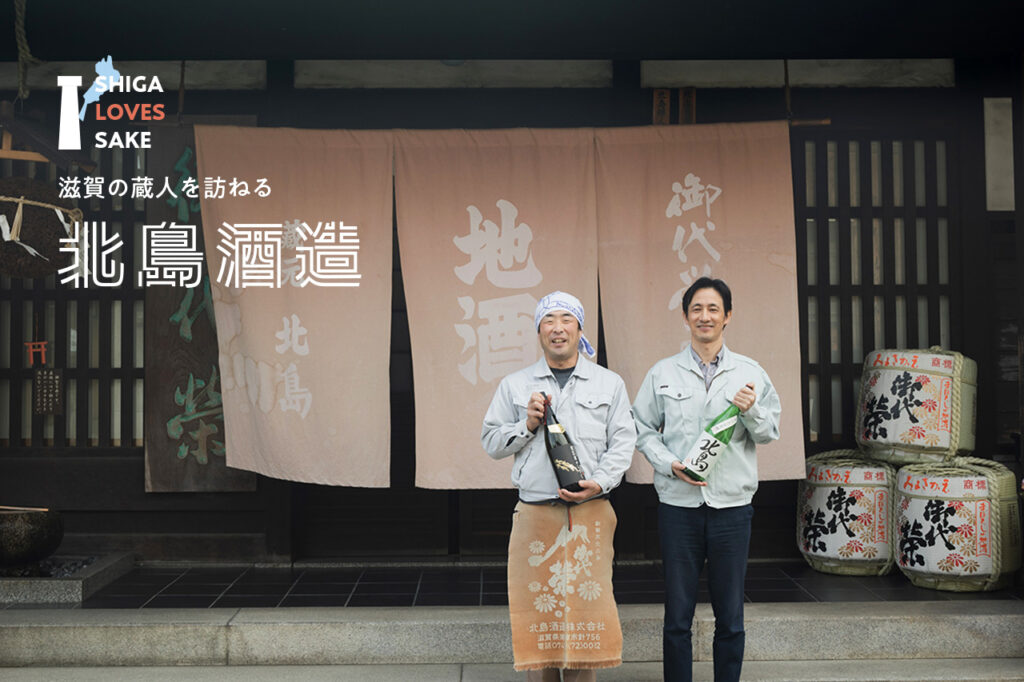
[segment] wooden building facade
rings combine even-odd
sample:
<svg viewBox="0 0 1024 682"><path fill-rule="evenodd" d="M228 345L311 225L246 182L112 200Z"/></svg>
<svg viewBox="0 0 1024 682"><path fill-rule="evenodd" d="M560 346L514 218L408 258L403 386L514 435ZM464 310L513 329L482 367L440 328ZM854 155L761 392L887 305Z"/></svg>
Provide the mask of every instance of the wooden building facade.
<svg viewBox="0 0 1024 682"><path fill-rule="evenodd" d="M764 66L791 68L779 60L725 64L696 84L691 61L657 75L643 60L611 60L608 82L598 86L412 87L381 83L307 86L300 61L257 61L255 83L246 89L186 89L184 125L216 117L248 117L260 126L367 129L628 126L653 124L656 96L668 94L668 125L790 119L800 320L792 341L800 346L804 404L784 407L803 410L807 454L853 446L861 361L874 348L921 348L939 344L979 361L978 454L1019 470L1024 340L1024 180L1022 176L1022 64L1019 53L1009 56L852 64L860 81L842 81L830 63L807 64L808 81L786 85L750 73ZM442 491L415 489L414 398L407 316L396 237L391 349L391 488L382 490L315 486L258 477L254 490L234 492L146 493L143 454L146 372L146 292L139 286L74 290L49 279L0 278L0 504L53 507L65 513L65 553L131 550L143 559L250 561L405 558L494 559L505 554L514 490ZM757 493L753 558L795 557L796 482L765 482ZM625 484L612 496L620 519L615 549L620 558L657 558L656 495L651 487ZM56 366L64 368L64 415L36 416L30 407L32 374L22 344L40 337L56 339ZM88 200L90 217L121 227L127 272L140 268L134 233L147 218L142 200L110 198ZM985 145L1010 145L1017 172L1008 204L991 204L992 161ZM146 153L132 150L94 151L100 176L129 178L147 167ZM0 159L0 177L30 177L55 183L60 172L51 164ZM55 122L57 96L40 88L30 102ZM159 95L172 113L179 105L177 91ZM0 99L14 99L8 83L0 80ZM1010 111L1009 120L985 117L991 111ZM747 83L731 82L720 73L748 79Z"/></svg>

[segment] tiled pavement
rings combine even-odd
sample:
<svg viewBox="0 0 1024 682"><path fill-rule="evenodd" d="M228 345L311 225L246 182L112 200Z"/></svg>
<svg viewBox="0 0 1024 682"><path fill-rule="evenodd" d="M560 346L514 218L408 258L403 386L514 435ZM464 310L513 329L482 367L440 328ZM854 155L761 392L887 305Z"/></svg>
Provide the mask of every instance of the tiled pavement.
<svg viewBox="0 0 1024 682"><path fill-rule="evenodd" d="M410 568L294 568L290 569L199 567L177 568L138 567L83 602L81 608L211 608L250 607L507 605L505 569L500 567ZM858 577L821 574L800 561L750 564L746 584L746 598L749 603L782 602L923 601L967 599L1024 599L1024 586L988 593L949 593L915 587L898 571L886 576ZM660 566L653 564L616 566L613 579L616 598L619 604L662 603L664 593ZM702 577L700 601L709 601L705 583Z"/></svg>

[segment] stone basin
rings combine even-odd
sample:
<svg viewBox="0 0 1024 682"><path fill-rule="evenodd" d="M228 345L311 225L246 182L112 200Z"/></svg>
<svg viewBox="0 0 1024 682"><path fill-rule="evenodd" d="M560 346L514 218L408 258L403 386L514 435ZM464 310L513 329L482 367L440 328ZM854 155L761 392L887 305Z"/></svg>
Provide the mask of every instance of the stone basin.
<svg viewBox="0 0 1024 682"><path fill-rule="evenodd" d="M47 509L4 507L0 506L0 566L14 566L36 562L46 558L56 550L63 538L63 522L59 512Z"/></svg>

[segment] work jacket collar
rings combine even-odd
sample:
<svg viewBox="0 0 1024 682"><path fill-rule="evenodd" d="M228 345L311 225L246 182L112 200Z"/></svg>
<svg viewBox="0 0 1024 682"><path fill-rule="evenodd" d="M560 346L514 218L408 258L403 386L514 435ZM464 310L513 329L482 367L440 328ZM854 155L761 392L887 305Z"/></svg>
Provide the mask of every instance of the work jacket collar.
<svg viewBox="0 0 1024 682"><path fill-rule="evenodd" d="M595 365L584 357L582 353L578 353L577 362L573 375L582 380L588 379L592 377L595 371ZM532 367L533 376L537 378L550 377L554 380L554 375L545 357L542 356Z"/></svg>

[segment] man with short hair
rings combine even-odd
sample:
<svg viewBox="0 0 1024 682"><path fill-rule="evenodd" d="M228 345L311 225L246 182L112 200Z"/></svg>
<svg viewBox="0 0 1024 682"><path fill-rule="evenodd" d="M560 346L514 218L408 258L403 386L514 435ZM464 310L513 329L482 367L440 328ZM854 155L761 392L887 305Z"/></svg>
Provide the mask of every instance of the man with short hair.
<svg viewBox="0 0 1024 682"><path fill-rule="evenodd" d="M753 510L751 503L758 482L755 444L764 444L779 438L780 401L770 380L758 363L727 348L722 335L732 316L732 295L724 281L703 277L694 282L683 296L684 321L691 333L691 342L681 353L659 361L646 375L633 406L640 450L655 469L655 486L659 496L659 530L665 575L664 678L667 682L692 680L692 622L697 598L698 580L706 559L709 591L715 618L713 653L715 682L739 681L745 642L743 619L744 585ZM702 482L688 476L681 463L706 426L732 403L741 410L731 438Z"/></svg>
<svg viewBox="0 0 1024 682"><path fill-rule="evenodd" d="M616 374L582 357L581 350L593 357L594 350L583 334L584 310L578 299L558 290L544 297L536 307L535 322L543 357L536 363L503 378L484 418L481 440L487 454L496 460L513 455L512 482L520 491L509 542L508 587L515 669L527 671L527 680L587 682L596 679L595 669L621 664L621 631L611 583L615 513L606 497L620 482L633 457L636 435L623 380ZM545 407L553 410L574 446L584 473L578 493L560 488L545 445Z"/></svg>

